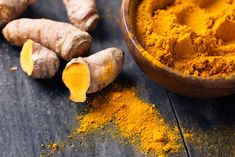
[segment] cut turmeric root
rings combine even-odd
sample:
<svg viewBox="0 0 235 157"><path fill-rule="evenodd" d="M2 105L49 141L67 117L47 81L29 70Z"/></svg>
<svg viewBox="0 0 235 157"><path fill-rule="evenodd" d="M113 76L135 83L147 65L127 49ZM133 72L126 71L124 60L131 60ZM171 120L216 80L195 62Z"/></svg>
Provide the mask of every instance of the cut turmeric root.
<svg viewBox="0 0 235 157"><path fill-rule="evenodd" d="M35 42L31 40L27 40L27 42L25 43L21 52L20 59L21 66L24 72L30 77L39 79L47 79L53 77L57 72L59 68L60 63L59 59L55 53L55 52L52 51Z"/></svg>
<svg viewBox="0 0 235 157"><path fill-rule="evenodd" d="M71 60L67 65L63 72L63 73L62 77L63 81L70 91L70 99L75 102L84 102L86 99L86 94L93 93L94 93L101 90L113 82L121 71L124 63L124 54L120 49L114 48L110 48L105 50L104 50L85 58L79 58Z"/></svg>
<svg viewBox="0 0 235 157"><path fill-rule="evenodd" d="M85 31L88 31L96 28L99 18L99 17L96 5L95 0L63 0L67 11L68 16L71 22L77 27Z"/></svg>
<svg viewBox="0 0 235 157"><path fill-rule="evenodd" d="M81 30L70 24L44 19L30 19L25 18L21 19L15 20L7 24L3 30L3 34L7 41L12 44L17 46L21 46L29 39L30 39L54 51L59 56L65 60L69 61L73 58L85 55L89 50L91 46L91 42L92 38L88 33Z"/></svg>

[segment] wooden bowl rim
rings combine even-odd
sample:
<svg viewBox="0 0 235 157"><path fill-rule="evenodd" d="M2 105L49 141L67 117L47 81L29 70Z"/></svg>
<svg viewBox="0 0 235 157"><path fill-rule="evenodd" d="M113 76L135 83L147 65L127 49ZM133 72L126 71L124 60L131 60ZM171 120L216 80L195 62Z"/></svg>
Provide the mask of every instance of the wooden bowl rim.
<svg viewBox="0 0 235 157"><path fill-rule="evenodd" d="M122 0L121 15L122 15L121 19L122 19L124 23L123 23L126 30L126 33L128 33L128 36L135 47L138 51L138 53L144 60L146 62L150 65L155 68L155 67L160 68L167 72L177 76L178 77L194 81L208 83L219 83L217 82L224 83L230 83L228 82L234 83L235 81L235 74L228 78L222 76L218 77L202 77L190 75L184 75L176 70L173 69L163 64L157 60L156 60L146 51L147 52L149 57L153 58L154 63L152 62L147 58L140 52L142 50L140 49L145 50L141 45L135 35L135 33L133 29L132 29L130 25L132 21L130 18L129 14L131 6L131 1L134 1L132 0ZM140 0L136 0L138 1Z"/></svg>

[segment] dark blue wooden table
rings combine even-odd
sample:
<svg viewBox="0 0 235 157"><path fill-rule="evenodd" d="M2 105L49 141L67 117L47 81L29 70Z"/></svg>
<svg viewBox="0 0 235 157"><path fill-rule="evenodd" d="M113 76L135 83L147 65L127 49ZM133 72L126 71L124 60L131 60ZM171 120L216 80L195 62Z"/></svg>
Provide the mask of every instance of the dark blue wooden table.
<svg viewBox="0 0 235 157"><path fill-rule="evenodd" d="M71 128L77 125L77 121L73 118L84 109L85 104L74 104L68 100L68 92L61 80L61 72L55 79L44 81L32 80L25 75L20 68L14 73L9 71L10 67L15 66L20 67L19 62L19 55L20 49L9 45L1 34L0 39L0 157L35 157L40 155L42 151L40 145L48 143L51 141L60 141L66 139L71 132ZM149 102L154 103L168 124L178 126L179 130L183 133L185 129L194 131L196 142L192 143L188 142L182 138L182 142L184 147L179 156L185 157L189 156L194 157L205 157L209 156L216 157L235 157L235 96L224 97L216 99L204 100L188 98L174 94L160 87L149 79L136 65L128 53L126 53L126 61L124 70L117 81L130 83L138 89L144 89L144 92L139 92L140 97ZM97 29L91 33L94 39L91 52L95 52L112 46L119 47L128 52L120 29L119 16L120 0L97 0L99 11L101 15L101 20ZM74 141L74 147L65 147L64 151L60 151L56 152L55 156L75 157L114 157L137 156L146 156L136 150L133 146L129 145L124 146L120 144L118 140L113 140L109 135L105 135L101 141L97 134L83 139L82 143ZM23 16L33 18L46 18L61 21L68 21L62 0L40 0L38 3L30 7Z"/></svg>

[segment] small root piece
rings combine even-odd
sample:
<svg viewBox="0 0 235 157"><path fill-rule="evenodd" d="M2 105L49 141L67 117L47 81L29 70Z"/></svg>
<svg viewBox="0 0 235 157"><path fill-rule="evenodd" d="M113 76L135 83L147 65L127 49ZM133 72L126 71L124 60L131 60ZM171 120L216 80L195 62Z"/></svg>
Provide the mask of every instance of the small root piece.
<svg viewBox="0 0 235 157"><path fill-rule="evenodd" d="M93 93L94 93L101 90L113 82L121 71L124 63L124 54L120 49L114 48L111 48L104 50L85 58L79 58L71 60L67 65L63 72L63 81L70 91L71 94L70 99L75 102L84 102L86 99L86 94Z"/></svg>
<svg viewBox="0 0 235 157"><path fill-rule="evenodd" d="M66 7L67 13L70 20L75 26L85 31L88 31L96 28L99 18L99 17L96 5L95 0L85 0L87 1L81 0L63 0Z"/></svg>
<svg viewBox="0 0 235 157"><path fill-rule="evenodd" d="M18 67L14 66L10 68L9 67L9 71L14 72L18 70Z"/></svg>
<svg viewBox="0 0 235 157"><path fill-rule="evenodd" d="M21 52L20 59L21 66L23 70L29 77L39 79L46 79L54 77L57 72L59 68L60 63L59 59L56 54L56 53L31 40L27 40L25 43Z"/></svg>
<svg viewBox="0 0 235 157"><path fill-rule="evenodd" d="M44 19L28 19L24 18L22 19L14 20L7 24L3 31L4 36L7 40L10 43L17 46L21 46L29 39L41 44L41 45L50 49L55 52L59 56L65 60L69 61L73 58L85 55L89 50L91 46L91 42L92 38L88 33L81 30L70 24Z"/></svg>

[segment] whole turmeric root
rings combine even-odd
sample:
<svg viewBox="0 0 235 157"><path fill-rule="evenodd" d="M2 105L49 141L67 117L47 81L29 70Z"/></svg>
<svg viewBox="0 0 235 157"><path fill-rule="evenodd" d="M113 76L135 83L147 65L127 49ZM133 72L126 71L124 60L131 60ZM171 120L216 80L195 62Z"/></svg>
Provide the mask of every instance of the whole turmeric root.
<svg viewBox="0 0 235 157"><path fill-rule="evenodd" d="M95 0L63 0L66 7L67 13L70 20L75 26L85 31L88 31L96 28L99 18L99 17L96 5Z"/></svg>
<svg viewBox="0 0 235 157"><path fill-rule="evenodd" d="M31 39L36 42L56 52L58 56L62 57L64 60L69 61L73 58L85 55L91 47L91 43L92 39L90 35L86 32L82 31L74 26L70 24L44 19L28 19L24 18L22 19L15 20L7 24L3 31L4 37L12 44L17 46L21 46L28 40L26 39Z"/></svg>
<svg viewBox="0 0 235 157"><path fill-rule="evenodd" d="M21 66L24 72L30 77L39 79L45 79L52 78L57 72L59 68L60 63L59 59L56 54L56 53L31 40L27 40L25 43L21 52L20 59Z"/></svg>
<svg viewBox="0 0 235 157"><path fill-rule="evenodd" d="M124 54L120 49L114 48L110 48L105 50L104 50L85 58L79 58L71 60L67 65L63 72L62 78L65 85L69 88L71 95L70 94L70 99L75 102L84 102L86 99L86 93L94 93L101 90L113 82L122 69L124 62Z"/></svg>
<svg viewBox="0 0 235 157"><path fill-rule="evenodd" d="M27 8L29 4L34 3L34 1L30 0L0 0L0 26L4 25L20 16L26 9Z"/></svg>

